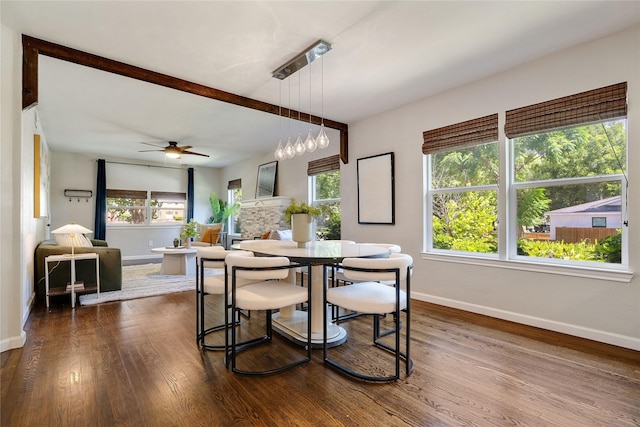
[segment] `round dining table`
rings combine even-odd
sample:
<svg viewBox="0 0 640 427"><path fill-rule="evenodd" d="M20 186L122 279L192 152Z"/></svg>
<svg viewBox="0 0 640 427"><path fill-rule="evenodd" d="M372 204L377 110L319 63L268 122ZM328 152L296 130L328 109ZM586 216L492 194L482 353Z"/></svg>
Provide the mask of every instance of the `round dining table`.
<svg viewBox="0 0 640 427"><path fill-rule="evenodd" d="M259 256L280 256L287 257L290 261L308 265L311 269L311 317L312 345L317 348L323 345L323 310L327 309L323 304L323 288L329 285L325 282L324 267L340 262L345 258L359 257L357 258L388 257L390 252L387 248L370 244L345 243L340 241L313 241L308 243L306 247L300 249L295 241L265 240L245 240L233 245L232 249L248 250ZM307 341L307 313L297 310L295 306L282 308L278 313L274 313L272 318L274 330L295 342L306 345ZM347 336L345 329L331 321L328 315L329 323L327 327L327 342L329 346L336 346L344 342ZM292 270L288 280L296 284L296 272Z"/></svg>

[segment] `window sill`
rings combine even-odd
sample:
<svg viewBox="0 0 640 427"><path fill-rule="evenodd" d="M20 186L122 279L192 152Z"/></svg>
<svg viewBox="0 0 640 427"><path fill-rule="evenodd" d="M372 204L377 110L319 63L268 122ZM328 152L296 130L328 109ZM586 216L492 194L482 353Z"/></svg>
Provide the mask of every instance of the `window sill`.
<svg viewBox="0 0 640 427"><path fill-rule="evenodd" d="M463 264L525 271L569 276L617 282L628 283L632 280L634 273L621 266L619 270L578 266L557 265L545 264L517 259L518 260L504 260L480 256L472 256L458 253L454 254L426 253L423 252L421 258L425 260Z"/></svg>

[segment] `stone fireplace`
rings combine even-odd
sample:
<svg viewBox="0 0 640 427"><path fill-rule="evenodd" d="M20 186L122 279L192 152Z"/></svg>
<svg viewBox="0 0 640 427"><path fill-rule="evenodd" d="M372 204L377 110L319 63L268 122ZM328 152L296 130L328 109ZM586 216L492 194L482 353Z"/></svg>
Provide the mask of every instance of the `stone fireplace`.
<svg viewBox="0 0 640 427"><path fill-rule="evenodd" d="M284 222L284 211L289 204L291 198L282 196L265 198L242 201L239 216L241 227L241 235L242 239L252 239L261 235L267 231L278 229L285 229L289 228Z"/></svg>

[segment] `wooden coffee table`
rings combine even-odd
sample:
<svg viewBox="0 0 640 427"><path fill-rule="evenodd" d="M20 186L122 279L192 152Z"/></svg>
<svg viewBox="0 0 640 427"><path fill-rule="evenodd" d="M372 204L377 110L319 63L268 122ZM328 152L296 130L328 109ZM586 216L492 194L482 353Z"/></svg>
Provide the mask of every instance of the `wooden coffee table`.
<svg viewBox="0 0 640 427"><path fill-rule="evenodd" d="M171 248L161 247L151 249L152 252L157 253L162 253L163 257L161 267L160 274L167 275L182 275L195 274L196 270L195 259L197 248Z"/></svg>

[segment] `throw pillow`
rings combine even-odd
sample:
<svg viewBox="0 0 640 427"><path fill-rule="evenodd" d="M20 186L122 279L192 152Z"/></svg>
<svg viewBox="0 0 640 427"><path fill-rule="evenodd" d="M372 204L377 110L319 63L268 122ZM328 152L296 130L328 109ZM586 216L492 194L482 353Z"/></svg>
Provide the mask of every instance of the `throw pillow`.
<svg viewBox="0 0 640 427"><path fill-rule="evenodd" d="M217 243L221 229L221 226L220 228L216 227L217 228L207 228L202 237L201 241L204 242L214 245Z"/></svg>
<svg viewBox="0 0 640 427"><path fill-rule="evenodd" d="M272 230L270 234L269 239L274 240L292 240L292 234L291 230Z"/></svg>

